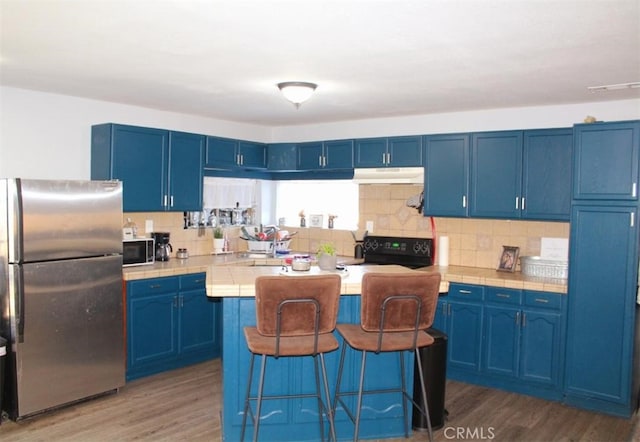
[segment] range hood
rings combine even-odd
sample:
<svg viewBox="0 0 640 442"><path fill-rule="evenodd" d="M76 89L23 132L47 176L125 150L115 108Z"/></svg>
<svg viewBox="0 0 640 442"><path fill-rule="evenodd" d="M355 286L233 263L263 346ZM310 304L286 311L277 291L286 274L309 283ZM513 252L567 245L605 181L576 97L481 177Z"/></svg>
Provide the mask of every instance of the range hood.
<svg viewBox="0 0 640 442"><path fill-rule="evenodd" d="M424 184L424 167L407 167L399 168L387 167L385 168L360 168L354 169L354 182L361 184Z"/></svg>

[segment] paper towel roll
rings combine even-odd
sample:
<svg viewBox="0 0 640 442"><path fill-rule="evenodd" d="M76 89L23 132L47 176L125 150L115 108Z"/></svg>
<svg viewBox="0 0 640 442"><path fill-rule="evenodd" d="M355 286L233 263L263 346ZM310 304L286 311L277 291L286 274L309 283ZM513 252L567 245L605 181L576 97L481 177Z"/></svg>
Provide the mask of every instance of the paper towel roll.
<svg viewBox="0 0 640 442"><path fill-rule="evenodd" d="M448 266L449 262L449 236L440 236L437 246L438 264L440 266Z"/></svg>

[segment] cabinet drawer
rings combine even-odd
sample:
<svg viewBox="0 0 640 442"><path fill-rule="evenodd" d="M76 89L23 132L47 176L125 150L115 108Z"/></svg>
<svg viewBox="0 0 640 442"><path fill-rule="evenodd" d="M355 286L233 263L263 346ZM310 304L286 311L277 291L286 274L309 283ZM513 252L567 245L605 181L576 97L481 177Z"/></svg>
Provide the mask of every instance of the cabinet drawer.
<svg viewBox="0 0 640 442"><path fill-rule="evenodd" d="M179 282L177 277L165 277L161 278L152 278L128 282L128 297L135 297L146 296L163 293L177 292L179 287Z"/></svg>
<svg viewBox="0 0 640 442"><path fill-rule="evenodd" d="M464 284L451 283L449 286L448 296L454 299L459 299L481 301L483 300L484 290L483 286L468 285Z"/></svg>
<svg viewBox="0 0 640 442"><path fill-rule="evenodd" d="M180 286L181 290L205 289L206 273L197 273L195 274L191 274L180 276Z"/></svg>
<svg viewBox="0 0 640 442"><path fill-rule="evenodd" d="M490 302L503 303L515 305L520 305L522 297L522 290L504 288L494 287L486 287L485 301Z"/></svg>
<svg viewBox="0 0 640 442"><path fill-rule="evenodd" d="M560 310L562 305L562 296L567 296L561 294L544 292L534 291L525 291L524 296L524 301L525 305L534 307L547 308L556 310Z"/></svg>

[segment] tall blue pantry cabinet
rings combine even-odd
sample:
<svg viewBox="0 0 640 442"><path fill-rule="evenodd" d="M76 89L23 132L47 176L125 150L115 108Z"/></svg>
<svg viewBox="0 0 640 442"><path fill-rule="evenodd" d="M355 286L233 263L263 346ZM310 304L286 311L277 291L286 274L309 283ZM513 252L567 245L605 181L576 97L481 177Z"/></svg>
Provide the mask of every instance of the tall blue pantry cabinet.
<svg viewBox="0 0 640 442"><path fill-rule="evenodd" d="M573 186L570 240L570 258L565 376L565 402L581 407L620 416L629 417L638 406L640 374L640 328L637 323L639 306L636 302L638 279L638 192L640 136L640 121L582 124L574 127Z"/></svg>

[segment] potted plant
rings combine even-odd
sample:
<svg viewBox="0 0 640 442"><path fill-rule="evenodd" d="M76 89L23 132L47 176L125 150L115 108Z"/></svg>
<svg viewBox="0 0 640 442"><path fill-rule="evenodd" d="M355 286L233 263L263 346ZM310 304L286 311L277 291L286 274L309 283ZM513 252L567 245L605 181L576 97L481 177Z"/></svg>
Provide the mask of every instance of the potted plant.
<svg viewBox="0 0 640 442"><path fill-rule="evenodd" d="M318 248L316 254L319 268L322 270L336 270L337 258L336 249L334 245L329 243L321 243Z"/></svg>
<svg viewBox="0 0 640 442"><path fill-rule="evenodd" d="M214 253L220 253L224 251L225 240L224 239L224 232L222 228L220 227L216 227L213 232L213 245Z"/></svg>

